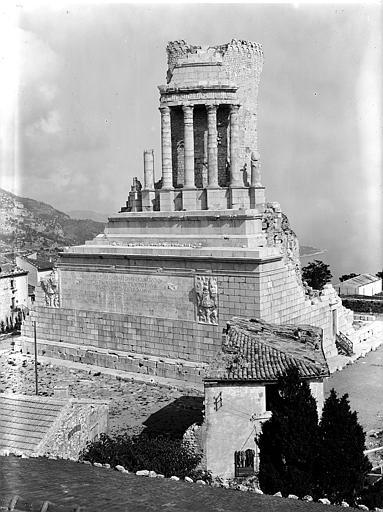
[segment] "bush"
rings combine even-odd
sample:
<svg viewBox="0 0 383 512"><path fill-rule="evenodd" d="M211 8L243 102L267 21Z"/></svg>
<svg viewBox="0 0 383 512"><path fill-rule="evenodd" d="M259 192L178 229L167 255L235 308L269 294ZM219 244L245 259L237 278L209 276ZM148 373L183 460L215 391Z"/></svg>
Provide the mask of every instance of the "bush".
<svg viewBox="0 0 383 512"><path fill-rule="evenodd" d="M308 265L302 268L302 276L303 280L307 282L308 286L316 290L322 290L325 284L331 281L332 275L330 271L329 267L330 266L319 260L314 260L313 262L309 262Z"/></svg>
<svg viewBox="0 0 383 512"><path fill-rule="evenodd" d="M169 477L174 475L182 478L191 474L200 462L201 456L192 452L188 446L179 439L173 439L166 436L150 436L143 434L137 436L119 435L113 438L105 434L101 434L100 439L94 442L90 442L80 455L80 459L94 462L107 463L114 467L120 464L130 471L134 471L146 469L155 471Z"/></svg>

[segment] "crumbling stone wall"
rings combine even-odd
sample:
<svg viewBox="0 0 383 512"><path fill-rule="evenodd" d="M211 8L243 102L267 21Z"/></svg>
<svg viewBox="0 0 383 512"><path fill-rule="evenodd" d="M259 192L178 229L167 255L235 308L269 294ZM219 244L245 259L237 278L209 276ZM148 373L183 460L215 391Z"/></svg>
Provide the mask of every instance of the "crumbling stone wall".
<svg viewBox="0 0 383 512"><path fill-rule="evenodd" d="M93 403L82 400L71 400L60 415L39 446L37 450L38 454L45 455L49 454L63 458L72 458L77 459L81 451L86 445L88 441L92 441L97 438L100 434L108 432L108 404L93 401Z"/></svg>

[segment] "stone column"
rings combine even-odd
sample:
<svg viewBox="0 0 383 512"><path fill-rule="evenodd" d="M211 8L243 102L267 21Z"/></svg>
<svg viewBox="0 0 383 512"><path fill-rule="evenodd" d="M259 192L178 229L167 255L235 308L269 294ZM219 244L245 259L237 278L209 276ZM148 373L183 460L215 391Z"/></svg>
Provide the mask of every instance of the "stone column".
<svg viewBox="0 0 383 512"><path fill-rule="evenodd" d="M161 117L161 136L162 158L162 189L173 190L172 164L172 158L171 135L171 127L170 108L166 106L160 107Z"/></svg>
<svg viewBox="0 0 383 512"><path fill-rule="evenodd" d="M150 150L144 150L144 186L141 192L141 201L142 211L153 211L155 202L154 177L154 152L151 148Z"/></svg>
<svg viewBox="0 0 383 512"><path fill-rule="evenodd" d="M144 189L148 189L150 190L154 189L154 153L153 149L149 150L145 150L144 153Z"/></svg>
<svg viewBox="0 0 383 512"><path fill-rule="evenodd" d="M208 127L208 188L218 188L218 160L217 137L217 105L207 105Z"/></svg>
<svg viewBox="0 0 383 512"><path fill-rule="evenodd" d="M239 151L239 124L238 117L239 105L231 105L230 108L230 160L231 178L230 187L243 187L243 182L242 178L240 174Z"/></svg>
<svg viewBox="0 0 383 512"><path fill-rule="evenodd" d="M195 188L195 183L194 172L195 168L194 163L194 139L193 116L193 106L188 106L184 105L182 108L184 113L184 188L189 188L187 189Z"/></svg>

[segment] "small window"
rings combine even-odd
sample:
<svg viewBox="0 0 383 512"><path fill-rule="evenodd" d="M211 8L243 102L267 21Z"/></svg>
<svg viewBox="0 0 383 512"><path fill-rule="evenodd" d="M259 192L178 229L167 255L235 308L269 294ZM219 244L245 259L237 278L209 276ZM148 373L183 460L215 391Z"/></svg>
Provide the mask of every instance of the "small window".
<svg viewBox="0 0 383 512"><path fill-rule="evenodd" d="M279 393L277 384L268 384L270 385L266 385L266 409L267 411L271 411L274 407L275 402L277 401L279 397Z"/></svg>

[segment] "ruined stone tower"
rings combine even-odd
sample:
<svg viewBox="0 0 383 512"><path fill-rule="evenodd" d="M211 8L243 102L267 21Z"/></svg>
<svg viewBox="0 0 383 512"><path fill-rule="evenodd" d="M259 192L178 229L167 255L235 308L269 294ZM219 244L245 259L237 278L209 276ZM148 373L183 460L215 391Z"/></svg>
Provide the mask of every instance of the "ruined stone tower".
<svg viewBox="0 0 383 512"><path fill-rule="evenodd" d="M351 329L352 313L344 309L334 289L328 284L320 295L305 287L301 279L298 241L278 203L267 203L261 179L257 143L257 95L263 60L260 44L234 40L227 44L205 48L189 45L182 41L168 43L167 85L160 85L161 179L155 183L153 150L145 150L143 180L135 178L126 204L120 212L110 217L104 232L82 246L72 247L61 254L54 290L59 296L56 301L42 292L29 319L37 321L40 351L44 354L161 377L201 382L206 366L220 348L226 323L234 316L256 318L280 324L309 324L323 329L323 349L327 356L336 354L335 339L339 330L347 334ZM25 350L32 346L32 324L30 320L24 326L22 342Z"/></svg>
<svg viewBox="0 0 383 512"><path fill-rule="evenodd" d="M144 186L139 200L132 199L127 207L129 211L146 211L157 210L164 211L230 209L254 208L257 203L264 202L264 195L260 180L257 146L257 104L258 88L263 61L263 54L260 44L234 40L229 44L205 48L189 45L182 41L170 42L167 47L168 59L167 84L159 87L160 93L162 161L162 175L160 191L156 196L154 189L153 159L150 151L145 151Z"/></svg>

